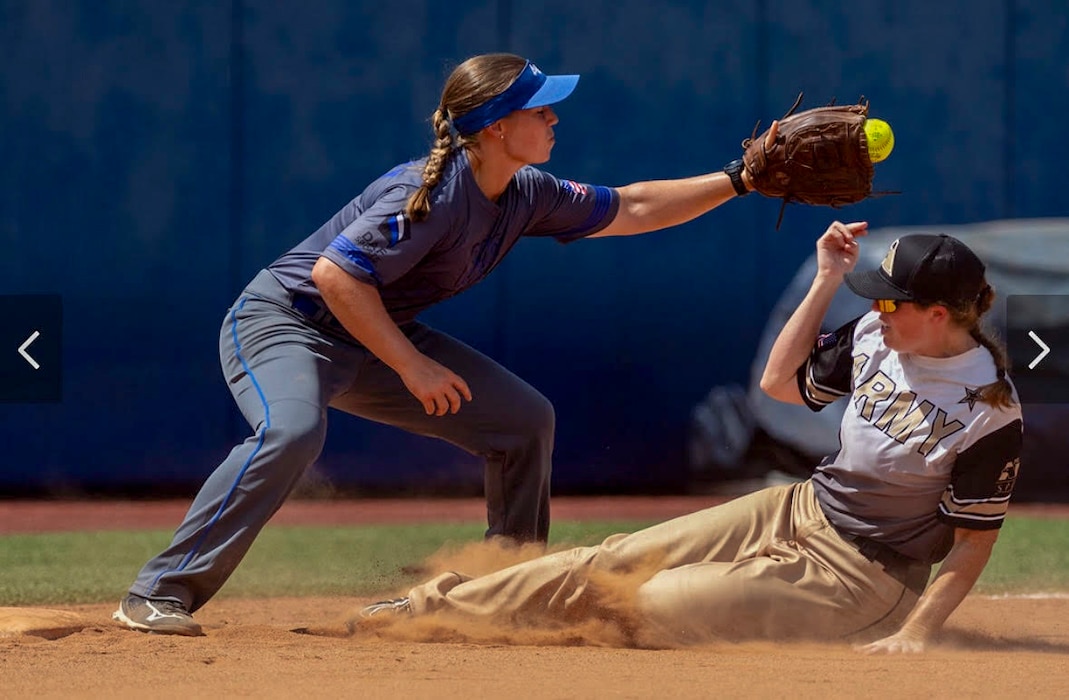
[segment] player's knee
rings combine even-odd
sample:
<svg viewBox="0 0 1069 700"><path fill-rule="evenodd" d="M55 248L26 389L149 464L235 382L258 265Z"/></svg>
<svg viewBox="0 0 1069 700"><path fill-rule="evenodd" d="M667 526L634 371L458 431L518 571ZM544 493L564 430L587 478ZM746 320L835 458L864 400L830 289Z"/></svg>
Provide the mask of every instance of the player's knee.
<svg viewBox="0 0 1069 700"><path fill-rule="evenodd" d="M539 393L533 392L523 404L518 414L518 420L517 431L521 437L533 440L552 442L554 436L556 419L554 406L546 397Z"/></svg>
<svg viewBox="0 0 1069 700"><path fill-rule="evenodd" d="M508 423L495 439L494 450L513 455L522 454L531 456L541 453L547 455L552 452L555 432L555 410L550 401L540 394L536 393L517 407ZM548 469L550 459L544 459L545 463Z"/></svg>
<svg viewBox="0 0 1069 700"><path fill-rule="evenodd" d="M647 625L646 632L652 640L673 644L703 644L729 638L737 600L731 593L734 586L722 586L716 573L699 577L714 585L708 586L679 570L660 571L638 589L636 596L636 608Z"/></svg>
<svg viewBox="0 0 1069 700"><path fill-rule="evenodd" d="M273 413L270 425L265 432L265 441L277 455L281 459L306 466L314 462L321 452L325 441L326 431L326 421L325 412L302 402L289 402L296 405L279 404L272 407Z"/></svg>

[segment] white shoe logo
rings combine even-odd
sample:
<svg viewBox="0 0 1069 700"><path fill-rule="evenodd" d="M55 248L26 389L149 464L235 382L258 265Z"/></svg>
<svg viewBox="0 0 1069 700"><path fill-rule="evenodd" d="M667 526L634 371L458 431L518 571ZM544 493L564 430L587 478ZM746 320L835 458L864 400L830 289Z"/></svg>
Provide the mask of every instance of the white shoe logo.
<svg viewBox="0 0 1069 700"><path fill-rule="evenodd" d="M152 622L166 618L182 619L182 616L177 614L169 614L163 613L151 603L147 603L147 606L152 610L152 614L147 617L145 621Z"/></svg>

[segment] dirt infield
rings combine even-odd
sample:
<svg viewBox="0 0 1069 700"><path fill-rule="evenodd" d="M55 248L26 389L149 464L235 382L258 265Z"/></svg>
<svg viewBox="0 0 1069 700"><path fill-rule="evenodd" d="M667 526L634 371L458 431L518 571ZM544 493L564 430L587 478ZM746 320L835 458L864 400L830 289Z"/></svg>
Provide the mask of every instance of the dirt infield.
<svg viewBox="0 0 1069 700"><path fill-rule="evenodd" d="M366 599L322 598L246 600L228 598L211 601L197 616L208 632L201 638L160 637L124 631L109 619L113 605L64 606L62 629L0 637L0 677L3 697L263 697L470 698L489 696L554 698L859 697L1063 697L1069 694L1069 597L989 598L973 596L951 618L938 645L921 656L868 658L843 645L726 644L702 648L643 650L574 645L575 639L530 638L525 644L463 641L415 642L387 639L372 632L350 636L312 636L291 631L300 628L342 629L342 620ZM71 529L171 528L179 522L187 502L75 504L0 503L0 533ZM339 524L433 520L482 521L485 505L475 499L459 501L288 502L273 524ZM559 520L594 518L665 518L717 502L709 497L649 500L633 498L555 499L553 516ZM1063 515L1060 509L1020 507L1016 513Z"/></svg>
<svg viewBox="0 0 1069 700"><path fill-rule="evenodd" d="M64 531L151 529L173 529L180 523L190 504L189 499L149 501L0 501L0 534ZM450 499L413 498L404 499L289 500L271 520L271 525L353 525L375 523L461 522L486 522L486 501L476 498ZM552 504L552 516L556 521L578 520L661 520L715 505L727 499L719 496L684 496L672 497L607 496L603 497L555 497Z"/></svg>

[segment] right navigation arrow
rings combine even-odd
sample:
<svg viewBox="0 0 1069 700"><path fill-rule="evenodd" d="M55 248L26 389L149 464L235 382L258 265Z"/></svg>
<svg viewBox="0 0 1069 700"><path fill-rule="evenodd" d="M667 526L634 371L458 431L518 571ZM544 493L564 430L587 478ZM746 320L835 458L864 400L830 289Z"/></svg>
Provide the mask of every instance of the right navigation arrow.
<svg viewBox="0 0 1069 700"><path fill-rule="evenodd" d="M1034 369L1039 363L1050 352L1050 348L1043 342L1035 332L1031 330L1027 332L1029 336L1041 349L1040 353L1028 364L1028 369Z"/></svg>

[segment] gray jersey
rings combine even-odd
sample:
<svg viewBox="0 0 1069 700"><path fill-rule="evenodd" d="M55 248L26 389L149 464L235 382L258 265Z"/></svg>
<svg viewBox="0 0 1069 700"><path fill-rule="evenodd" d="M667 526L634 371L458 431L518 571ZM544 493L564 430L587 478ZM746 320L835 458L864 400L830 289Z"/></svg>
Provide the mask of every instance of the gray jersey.
<svg viewBox="0 0 1069 700"><path fill-rule="evenodd" d="M399 324L413 320L421 311L470 287L485 277L504 257L521 236L551 236L564 243L595 233L610 224L616 214L620 201L614 189L562 180L531 166L520 168L496 203L488 200L478 187L465 152L460 149L445 167L440 184L432 191L430 216L422 222L413 222L403 214L408 198L420 186L424 160L399 165L375 181L313 234L268 267L289 291L317 299L321 298L310 278L313 265L322 254L360 280L376 286L392 319Z"/></svg>
<svg viewBox="0 0 1069 700"><path fill-rule="evenodd" d="M897 353L883 343L878 313L871 312L835 332L820 336L808 361L798 371L798 383L805 403L817 411L837 398L851 394L840 430L840 451L824 460L813 477L817 497L829 521L841 530L879 541L906 555L925 562L941 561L952 544L953 528L994 529L1002 524L1018 471L1022 437L1020 405L1000 410L978 400L978 388L996 380L996 368L989 352L981 347L947 359Z"/></svg>

